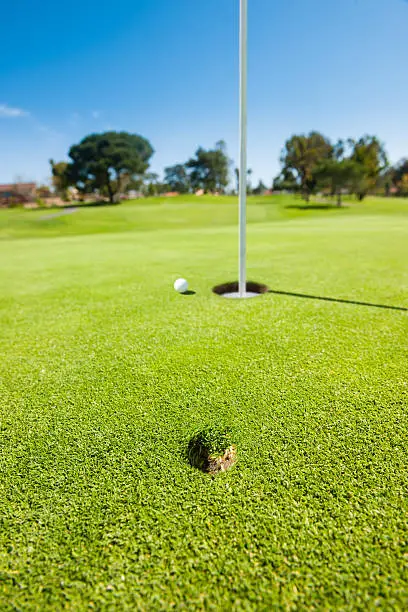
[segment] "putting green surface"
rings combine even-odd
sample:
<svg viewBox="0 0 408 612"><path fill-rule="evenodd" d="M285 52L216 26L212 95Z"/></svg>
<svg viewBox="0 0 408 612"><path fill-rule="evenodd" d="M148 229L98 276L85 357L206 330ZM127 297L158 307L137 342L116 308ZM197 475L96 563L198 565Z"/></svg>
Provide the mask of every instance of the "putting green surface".
<svg viewBox="0 0 408 612"><path fill-rule="evenodd" d="M221 200L219 204L174 202L174 206L137 204L81 211L41 222L41 211L0 211L1 297L0 390L0 610L262 609L406 609L408 605L408 311L408 226L407 203L366 202L366 209L331 211L294 211L291 218L277 205L250 204L248 276L276 291L314 296L305 298L275 292L249 301L224 300L210 293L213 285L237 278L236 207ZM238 462L230 471L213 478L190 467L184 453L195 430L210 425L232 427L238 451ZM173 280L184 275L196 295L180 296L172 290Z"/></svg>

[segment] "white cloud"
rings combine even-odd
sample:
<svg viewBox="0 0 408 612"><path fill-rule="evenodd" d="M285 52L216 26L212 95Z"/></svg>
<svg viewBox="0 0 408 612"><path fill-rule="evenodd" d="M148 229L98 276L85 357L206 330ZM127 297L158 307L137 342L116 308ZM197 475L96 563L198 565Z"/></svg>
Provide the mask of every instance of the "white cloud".
<svg viewBox="0 0 408 612"><path fill-rule="evenodd" d="M0 104L0 117L7 118L12 118L26 116L30 114L26 111L22 109L14 107L11 107L6 104Z"/></svg>

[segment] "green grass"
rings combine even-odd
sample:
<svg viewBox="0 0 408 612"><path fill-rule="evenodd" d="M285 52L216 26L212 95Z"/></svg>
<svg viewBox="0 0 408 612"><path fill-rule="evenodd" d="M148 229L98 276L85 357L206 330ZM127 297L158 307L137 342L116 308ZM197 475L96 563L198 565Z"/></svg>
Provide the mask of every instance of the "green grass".
<svg viewBox="0 0 408 612"><path fill-rule="evenodd" d="M200 198L193 196L184 196L176 198L153 198L146 200L130 201L117 206L103 206L95 207L79 206L77 212L68 215L45 218L60 213L59 209L43 209L31 210L17 209L0 211L0 239L36 237L50 237L100 233L113 233L135 231L149 231L163 229L195 229L221 227L237 223L237 198L208 196ZM298 219L309 220L315 217L325 218L329 217L370 216L386 215L403 216L408 215L408 200L385 198L370 198L360 203L356 201L346 202L341 210L332 204L328 210L321 202L311 202L308 209L304 202L291 196L273 196L271 197L249 197L248 222L260 224L275 221L288 221Z"/></svg>
<svg viewBox="0 0 408 612"><path fill-rule="evenodd" d="M245 302L224 300L210 293L213 285L236 278L236 208L231 200L180 201L152 202L85 210L47 222L38 220L44 211L0 211L1 297L0 388L0 610L131 610L141 609L271 610L275 609L402 610L408 608L408 421L408 312L273 294ZM294 200L252 200L249 209L249 276L277 290L408 308L408 221L406 201L371 200L340 211L302 211L285 207ZM193 433L211 426L233 430L238 451L237 466L214 478L190 467L185 454ZM180 275L188 278L197 295L181 296L172 291L172 281Z"/></svg>

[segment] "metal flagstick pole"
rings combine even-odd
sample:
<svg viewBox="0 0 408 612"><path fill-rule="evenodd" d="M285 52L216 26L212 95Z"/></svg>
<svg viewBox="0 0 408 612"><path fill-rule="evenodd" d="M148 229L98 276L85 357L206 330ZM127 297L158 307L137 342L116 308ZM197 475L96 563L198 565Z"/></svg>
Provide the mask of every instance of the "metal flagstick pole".
<svg viewBox="0 0 408 612"><path fill-rule="evenodd" d="M246 215L247 193L247 16L248 0L240 0L240 157L239 180L239 297L245 297L246 293Z"/></svg>

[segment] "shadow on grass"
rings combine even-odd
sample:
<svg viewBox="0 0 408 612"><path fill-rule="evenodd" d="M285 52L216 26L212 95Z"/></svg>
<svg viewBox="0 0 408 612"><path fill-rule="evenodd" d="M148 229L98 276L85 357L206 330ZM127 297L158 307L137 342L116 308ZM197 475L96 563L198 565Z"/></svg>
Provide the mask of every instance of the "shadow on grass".
<svg viewBox="0 0 408 612"><path fill-rule="evenodd" d="M116 202L112 203L108 201L98 201L82 202L78 201L75 205L80 208L93 207L102 207L113 206L117 206L121 203L120 202Z"/></svg>
<svg viewBox="0 0 408 612"><path fill-rule="evenodd" d="M184 292L180 295L189 296L196 295L196 292L192 290L188 290Z"/></svg>
<svg viewBox="0 0 408 612"><path fill-rule="evenodd" d="M340 207L335 204L325 203L327 204L292 204L285 206L286 209L305 210L343 210L348 208L348 206L343 204Z"/></svg>
<svg viewBox="0 0 408 612"><path fill-rule="evenodd" d="M367 302L326 297L299 293L283 291L275 290L269 290L269 293L293 297L309 299L332 302L348 304L371 307L385 309L408 312L408 308L404 307L379 304L371 303Z"/></svg>

